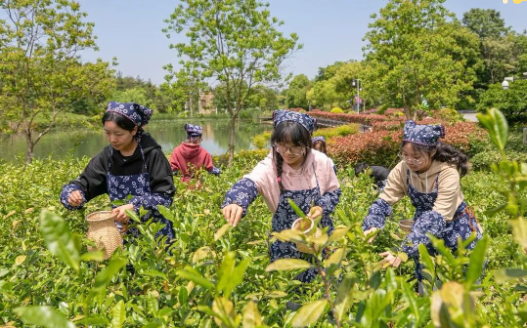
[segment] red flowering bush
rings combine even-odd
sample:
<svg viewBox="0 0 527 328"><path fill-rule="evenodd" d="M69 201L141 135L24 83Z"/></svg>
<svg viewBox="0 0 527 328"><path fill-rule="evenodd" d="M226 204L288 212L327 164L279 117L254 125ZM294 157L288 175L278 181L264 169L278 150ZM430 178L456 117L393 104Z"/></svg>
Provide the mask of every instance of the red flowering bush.
<svg viewBox="0 0 527 328"><path fill-rule="evenodd" d="M459 122L452 125L446 125L446 136L443 140L445 143L450 144L464 152L468 152L470 149L472 141L475 140L482 141L488 139L488 135L487 131L477 126L477 124L472 122Z"/></svg>
<svg viewBox="0 0 527 328"><path fill-rule="evenodd" d="M402 131L372 131L370 132L335 138L331 139L328 144L328 151L337 164L346 165L350 164L354 165L359 162L366 162L372 165L379 165L390 166L395 159L402 135Z"/></svg>
<svg viewBox="0 0 527 328"><path fill-rule="evenodd" d="M328 144L328 151L337 163L345 165L349 164L354 165L359 162L363 161L373 165L380 165L391 167L396 163L396 158L402 139L402 133L404 125L404 120L393 121L373 122L373 131L349 136L332 139ZM453 124L449 124L436 119L428 119L416 122L419 124L444 124L446 129L446 136L442 141L455 147L465 152L470 150L472 140L485 140L488 136L485 130L478 127L475 123L469 122L460 122Z"/></svg>
<svg viewBox="0 0 527 328"><path fill-rule="evenodd" d="M369 125L376 121L383 121L387 120L387 117L383 115L369 114L353 114L337 113L333 113L318 111L310 111L309 115L316 118L322 118L353 123L359 123Z"/></svg>

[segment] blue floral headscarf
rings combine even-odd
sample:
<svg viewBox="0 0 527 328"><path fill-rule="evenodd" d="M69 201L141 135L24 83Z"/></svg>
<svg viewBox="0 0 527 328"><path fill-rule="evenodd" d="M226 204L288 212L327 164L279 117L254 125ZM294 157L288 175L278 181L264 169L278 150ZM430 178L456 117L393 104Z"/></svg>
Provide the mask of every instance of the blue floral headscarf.
<svg viewBox="0 0 527 328"><path fill-rule="evenodd" d="M146 125L149 121L153 113L153 111L141 105L134 103L121 103L112 101L108 103L106 112L115 112L127 118L133 122L137 127L141 128Z"/></svg>
<svg viewBox="0 0 527 328"><path fill-rule="evenodd" d="M198 125L195 125L187 123L186 125L185 123L185 131L186 131L188 136L191 137L198 137L202 135L202 127Z"/></svg>
<svg viewBox="0 0 527 328"><path fill-rule="evenodd" d="M427 146L433 146L437 145L439 138L445 138L445 127L442 125L417 125L414 121L410 120L405 123L403 137L403 142L410 142L416 144Z"/></svg>
<svg viewBox="0 0 527 328"><path fill-rule="evenodd" d="M274 126L275 127L281 123L286 121L290 121L298 123L302 125L310 134L314 131L316 120L306 114L285 110L278 110L273 112L273 116Z"/></svg>
<svg viewBox="0 0 527 328"><path fill-rule="evenodd" d="M316 136L312 138L312 142L314 143L318 141L326 142L325 137L321 136Z"/></svg>

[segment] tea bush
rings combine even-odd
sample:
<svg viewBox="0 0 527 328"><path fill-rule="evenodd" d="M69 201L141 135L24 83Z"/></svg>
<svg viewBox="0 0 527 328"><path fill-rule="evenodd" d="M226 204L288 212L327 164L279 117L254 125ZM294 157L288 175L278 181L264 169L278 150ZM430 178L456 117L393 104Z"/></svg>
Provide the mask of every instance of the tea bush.
<svg viewBox="0 0 527 328"><path fill-rule="evenodd" d="M154 236L160 225L134 223L143 231L140 238L127 240L126 246L109 261L102 261L97 254L86 253L86 213L110 208L108 196L101 196L87 204L85 210L73 212L64 209L58 199L61 186L81 172L90 159L36 160L26 168L18 164L0 163L0 325L20 327L33 324L50 327L215 327L301 327L317 321L316 327L433 327L438 296L417 296L413 290L413 263L406 263L396 270L379 270L377 253L400 246L402 236L395 221L412 217L413 208L407 199L395 205L395 220L387 220L387 226L373 244L368 244L362 234L360 225L369 205L377 196L370 179L365 174L356 179L350 165L342 165L338 171L343 194L333 218L341 236L329 242L334 255L316 265L330 273L302 287L293 278L299 271L269 266L268 252L271 216L262 199L258 198L236 228L227 227L219 208L227 189L266 155L267 150L237 153L231 168L224 166L221 177L205 175L204 189L188 191L181 184L167 215L174 223L177 238L168 250ZM445 278L441 295L456 291L472 304L473 311L456 312L472 327L523 327L527 306L523 300L525 289L515 288L517 281L496 283L492 270L505 267L518 268L524 265L525 255L513 238L507 221L510 217L505 211L489 217L487 210L502 204L504 199L498 190L507 185L493 172L472 172L462 180L463 190L468 203L475 211L488 236L488 271L477 294L467 293L476 288L463 278ZM454 257L444 255L442 276L449 277L473 259L462 255L454 262ZM54 222L56 229L51 232L67 247L61 250L49 246L43 226ZM60 254L78 254L78 268L61 260ZM376 143L389 145L390 131L379 131ZM306 306L298 311L290 311L285 307L289 300ZM442 310L443 315L454 319L453 304L447 303ZM225 158L216 156L217 163L226 163ZM76 246L76 235L80 237L80 246ZM356 138L360 141L357 134L343 138Z"/></svg>

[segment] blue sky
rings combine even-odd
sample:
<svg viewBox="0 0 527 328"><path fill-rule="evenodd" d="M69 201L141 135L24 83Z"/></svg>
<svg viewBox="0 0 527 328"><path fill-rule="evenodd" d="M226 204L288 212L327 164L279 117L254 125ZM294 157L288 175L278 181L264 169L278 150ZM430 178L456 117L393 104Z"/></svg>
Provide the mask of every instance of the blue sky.
<svg viewBox="0 0 527 328"><path fill-rule="evenodd" d="M95 34L98 38L97 43L100 49L98 52L88 51L82 54L83 59L92 61L99 57L110 62L113 57L117 57L119 65L117 69L127 76L140 76L157 84L162 83L166 73L162 67L167 63L178 64L177 51L168 49L170 42L176 43L178 38L175 34L169 40L161 31L166 25L163 20L168 18L178 2L174 0L80 0L81 8L88 13L88 21L95 22ZM377 12L386 4L387 0L269 0L272 15L286 22L280 29L285 33L297 32L305 48L295 53L293 57L284 63L285 71L295 74L303 73L313 79L319 68L340 61L362 58L363 38L368 29L368 23L372 22L370 15ZM487 8L499 10L507 25L520 32L527 29L527 1L520 4L514 4L512 0L505 4L500 0L447 0L444 5L461 19L463 13L472 8Z"/></svg>

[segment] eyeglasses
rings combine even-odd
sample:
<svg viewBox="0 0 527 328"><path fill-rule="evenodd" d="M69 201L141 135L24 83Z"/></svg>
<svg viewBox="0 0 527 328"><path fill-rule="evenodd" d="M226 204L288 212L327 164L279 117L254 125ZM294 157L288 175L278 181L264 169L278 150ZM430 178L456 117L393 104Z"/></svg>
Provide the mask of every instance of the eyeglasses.
<svg viewBox="0 0 527 328"><path fill-rule="evenodd" d="M285 154L288 150L290 154L294 156L302 155L304 152L304 148L300 146L296 146L288 147L278 144L274 143L273 146L275 148L277 152L283 155L284 154Z"/></svg>
<svg viewBox="0 0 527 328"><path fill-rule="evenodd" d="M419 165L423 164L424 160L422 159L415 159L407 156L403 154L399 154L398 156L405 162L408 164Z"/></svg>

